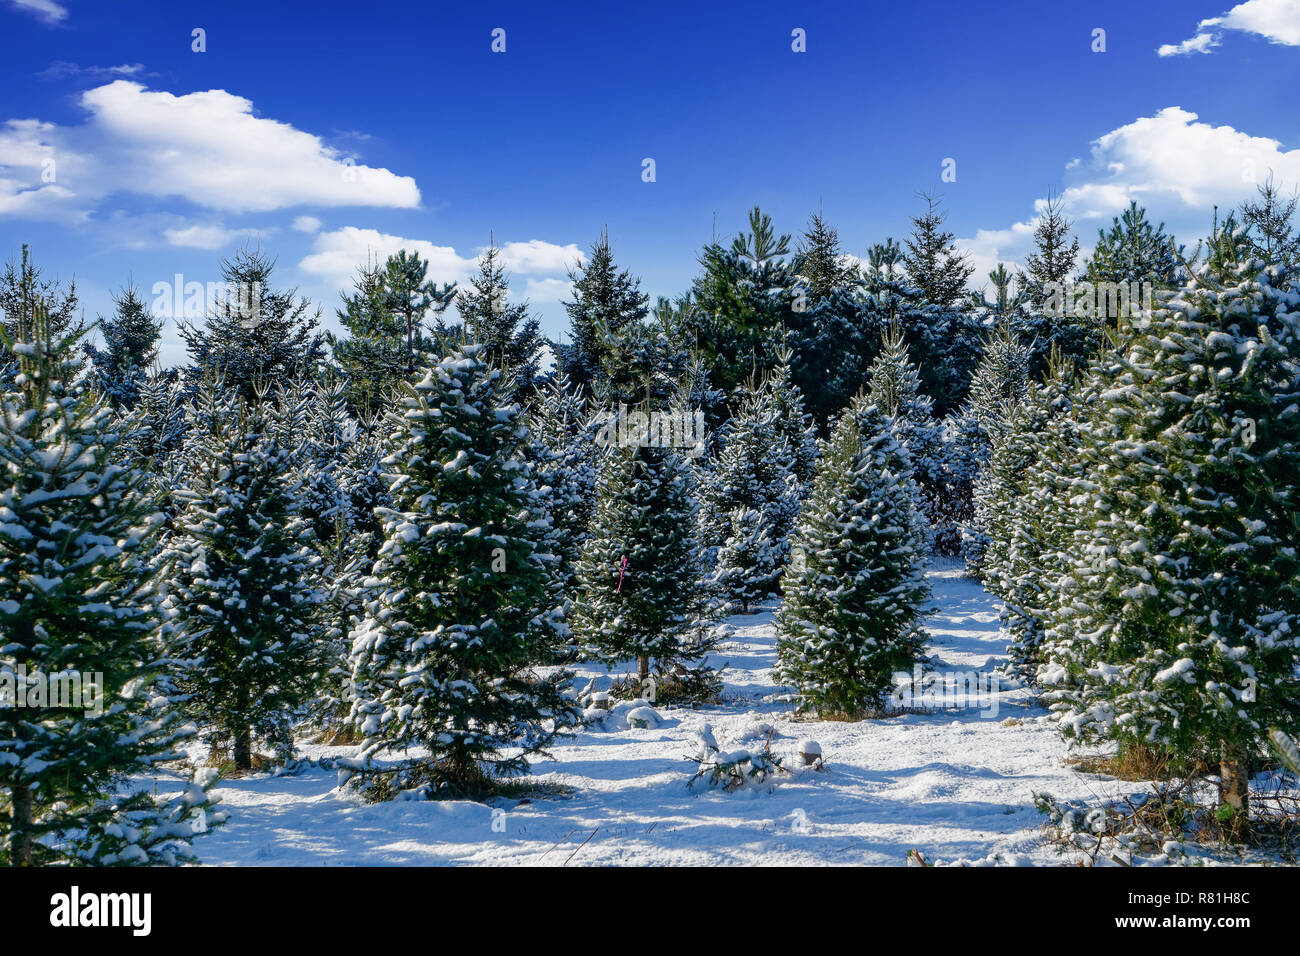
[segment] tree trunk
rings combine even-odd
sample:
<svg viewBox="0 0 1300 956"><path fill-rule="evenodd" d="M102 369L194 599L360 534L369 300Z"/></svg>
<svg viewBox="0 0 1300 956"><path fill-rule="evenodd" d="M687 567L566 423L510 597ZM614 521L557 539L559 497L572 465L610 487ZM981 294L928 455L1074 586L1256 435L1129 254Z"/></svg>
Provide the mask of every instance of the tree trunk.
<svg viewBox="0 0 1300 956"><path fill-rule="evenodd" d="M25 787L15 787L11 790L12 798L12 821L10 842L11 850L11 864L15 866L32 866L33 844L31 831L33 811L31 790Z"/></svg>
<svg viewBox="0 0 1300 956"><path fill-rule="evenodd" d="M251 770L252 742L249 730L246 726L237 731L233 744L233 759L237 770L244 771Z"/></svg>
<svg viewBox="0 0 1300 956"><path fill-rule="evenodd" d="M1247 755L1241 748L1225 744L1221 752L1220 767L1220 803L1230 807L1243 819L1249 808L1248 776L1249 770Z"/></svg>
<svg viewBox="0 0 1300 956"><path fill-rule="evenodd" d="M649 655L642 655L638 657L638 679L643 685L650 675Z"/></svg>

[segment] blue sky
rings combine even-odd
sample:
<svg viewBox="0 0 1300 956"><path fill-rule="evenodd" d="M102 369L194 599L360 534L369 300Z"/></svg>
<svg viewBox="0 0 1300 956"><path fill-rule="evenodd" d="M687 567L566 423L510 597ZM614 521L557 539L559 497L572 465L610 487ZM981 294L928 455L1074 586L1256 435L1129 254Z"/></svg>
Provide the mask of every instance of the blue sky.
<svg viewBox="0 0 1300 956"><path fill-rule="evenodd" d="M131 277L148 295L157 281L216 281L218 259L252 240L279 257L279 278L322 304L330 325L349 271L368 254L407 245L425 252L442 280L463 276L490 234L506 248L516 294L528 296L552 335L564 328L565 268L607 224L618 255L652 294L675 294L688 286L702 242L736 232L755 203L796 234L819 203L851 254L906 230L922 189L940 195L981 276L999 259L1015 264L1029 247L1036 203L1052 191L1063 194L1086 247L1115 211L1137 197L1191 245L1208 228L1209 208L1239 203L1270 170L1290 186L1300 185L1300 0L945 4L587 4L565 3L425 4L169 3L140 0L0 0L0 257L30 241L46 273L77 278L89 316L107 310L109 293ZM167 329L163 360L182 358L173 328ZM806 53L791 50L793 29L806 31ZM956 182L941 181L943 160L956 160ZM505 29L505 53L490 50L495 28ZM192 51L194 28L205 30L206 52ZM641 179L645 158L655 160L655 182ZM1105 52L1093 52L1095 29L1105 30Z"/></svg>

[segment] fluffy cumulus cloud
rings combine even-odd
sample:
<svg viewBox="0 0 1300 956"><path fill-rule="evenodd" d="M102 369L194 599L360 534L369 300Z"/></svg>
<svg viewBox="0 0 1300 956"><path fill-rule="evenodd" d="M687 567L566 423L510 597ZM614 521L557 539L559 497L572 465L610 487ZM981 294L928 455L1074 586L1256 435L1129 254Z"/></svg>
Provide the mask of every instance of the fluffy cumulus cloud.
<svg viewBox="0 0 1300 956"><path fill-rule="evenodd" d="M1246 0L1220 16L1202 20L1191 38L1175 43L1161 45L1157 50L1158 56L1165 57L1209 52L1221 45L1224 31L1236 31L1254 34L1265 38L1273 43L1300 47L1300 0Z"/></svg>
<svg viewBox="0 0 1300 956"><path fill-rule="evenodd" d="M1300 148L1286 149L1275 139L1253 136L1226 125L1217 126L1201 121L1196 114L1174 106L1115 129L1094 141L1089 156L1071 162L1066 170L1066 187L1059 197L1082 243L1090 247L1097 231L1134 200L1147 208L1152 218L1165 221L1172 232L1191 247L1209 229L1210 207L1230 208L1255 195L1257 186L1271 175L1286 186L1300 185ZM982 230L959 243L979 268L971 283L977 287L985 280L988 269L1001 260L1018 264L1033 247L1032 235L1045 200L1037 200L1035 217L1003 229Z"/></svg>
<svg viewBox="0 0 1300 956"><path fill-rule="evenodd" d="M220 89L180 95L150 90L138 82L119 80L84 92L79 102L88 114L84 124L63 127L33 119L13 119L0 126L0 215L21 215L31 218L87 218L110 195L121 192L159 198L181 198L206 208L232 214L264 212L297 206L369 206L411 208L419 205L420 194L413 178L358 164L315 136L282 122L254 115L253 102Z"/></svg>
<svg viewBox="0 0 1300 956"><path fill-rule="evenodd" d="M311 252L298 263L304 273L315 277L328 287L349 288L359 266L371 260L380 261L401 250L416 252L429 263L428 277L435 282L466 282L476 269L479 250L463 257L452 246L436 245L426 240L407 238L370 229L350 226L316 234ZM539 240L512 242L501 245L503 263L508 271L525 276L527 280L521 294L534 302L557 301L569 292L569 282L563 276L569 266L582 260L582 254L576 244L559 245Z"/></svg>

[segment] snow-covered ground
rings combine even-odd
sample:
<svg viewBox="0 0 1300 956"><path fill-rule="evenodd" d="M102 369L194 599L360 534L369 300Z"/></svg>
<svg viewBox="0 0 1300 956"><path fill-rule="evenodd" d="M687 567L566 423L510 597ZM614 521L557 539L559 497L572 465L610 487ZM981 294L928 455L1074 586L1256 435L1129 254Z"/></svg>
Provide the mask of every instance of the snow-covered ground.
<svg viewBox="0 0 1300 956"><path fill-rule="evenodd" d="M796 721L771 676L776 647L771 610L730 619L735 633L716 658L727 665L724 703L696 710L659 707L664 723L653 729L587 729L555 748L555 760L536 764L534 782L554 786L562 795L481 804L468 801L411 801L371 804L336 788L336 772L313 768L291 776L223 780L217 787L230 822L194 843L203 863L228 865L563 864L902 864L914 847L931 860L1042 864L1062 860L1045 842L1031 794L1046 790L1061 798L1094 800L1142 788L1077 773L1065 762L1066 748L1042 710L1031 707L1025 689L1001 689L958 707L855 723ZM957 568L930 571L938 611L927 624L934 667L941 674L991 671L1004 657L995 600ZM774 778L774 784L730 792L687 787L699 752L697 734L709 724L723 751L753 746L763 723L777 731L771 748L793 768L800 740L820 742L827 767ZM352 749L306 745L302 753L312 758L352 753Z"/></svg>

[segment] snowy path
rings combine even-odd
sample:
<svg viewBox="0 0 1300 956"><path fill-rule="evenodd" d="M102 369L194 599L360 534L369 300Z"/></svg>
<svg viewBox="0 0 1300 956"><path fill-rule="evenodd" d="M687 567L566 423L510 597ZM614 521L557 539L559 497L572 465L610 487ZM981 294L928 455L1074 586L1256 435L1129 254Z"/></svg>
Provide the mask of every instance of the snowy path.
<svg viewBox="0 0 1300 956"><path fill-rule="evenodd" d="M334 790L335 774L314 768L294 777L229 779L218 786L231 822L195 844L205 864L338 865L473 863L514 864L901 864L913 847L932 859L1055 862L1058 858L1043 844L1031 792L1047 790L1062 798L1095 797L1105 783L1075 774L1063 761L1065 749L1055 729L1029 707L1025 690L1003 690L964 707L856 723L793 721L770 674L776 647L770 611L731 619L737 633L717 657L728 664L724 704L696 711L660 708L666 722L656 729L582 732L555 750L556 760L535 766L536 781L568 788L566 796L499 801L495 827L492 807L466 801L369 804ZM709 723L723 749L735 749L760 722L777 729L772 749L794 765L797 742L810 737L822 745L828 769L779 779L775 786L730 792L686 789L697 730ZM939 611L927 625L938 672L988 671L1003 655L994 600L958 570L930 571ZM317 757L350 749L307 746L306 755Z"/></svg>

